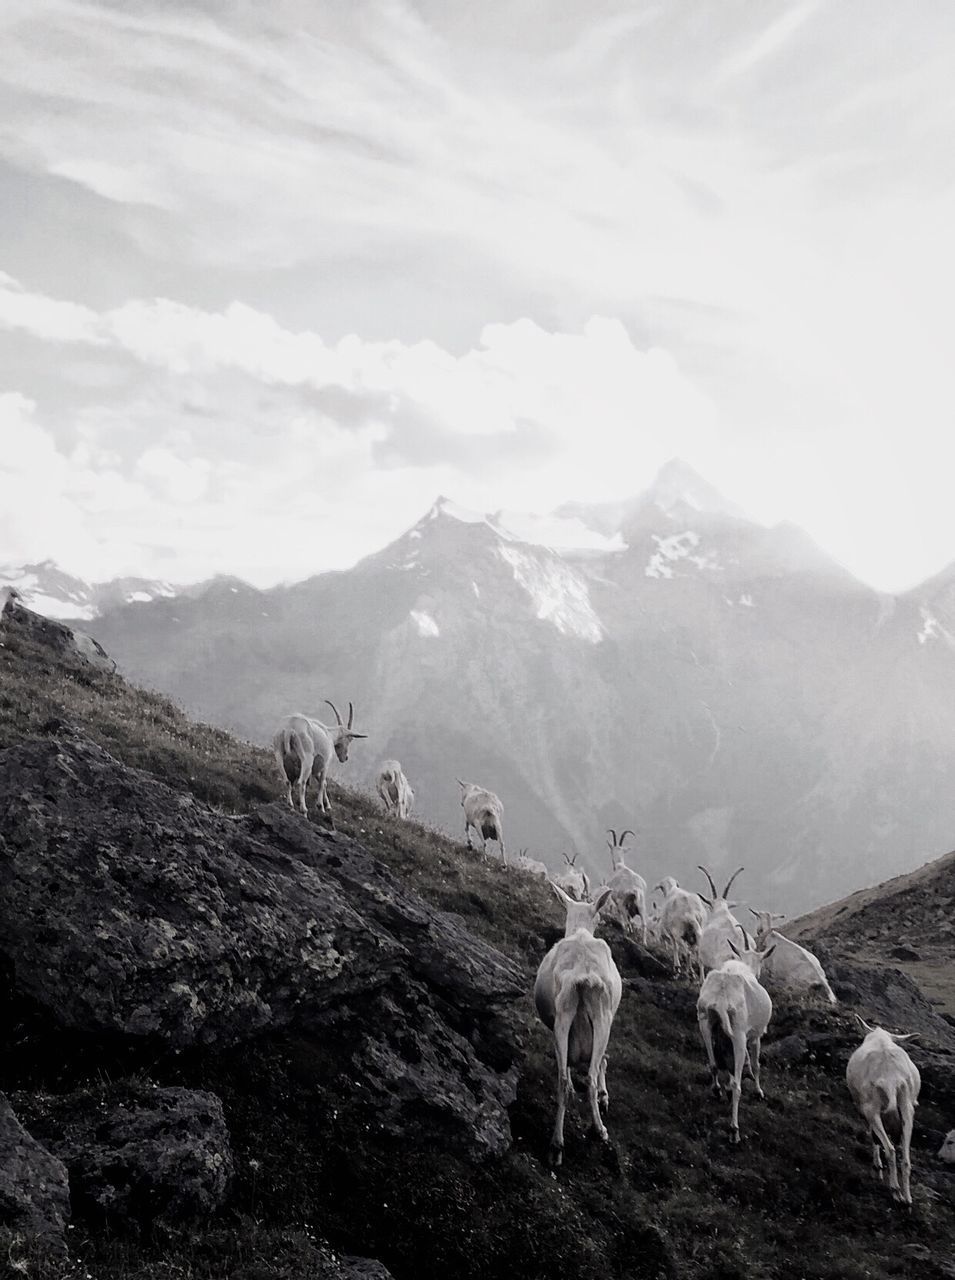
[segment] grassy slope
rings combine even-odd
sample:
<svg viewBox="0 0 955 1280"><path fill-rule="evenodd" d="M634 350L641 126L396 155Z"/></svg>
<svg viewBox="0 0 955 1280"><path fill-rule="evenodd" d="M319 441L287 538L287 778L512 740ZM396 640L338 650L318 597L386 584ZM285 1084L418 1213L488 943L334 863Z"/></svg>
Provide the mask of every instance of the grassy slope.
<svg viewBox="0 0 955 1280"><path fill-rule="evenodd" d="M614 1150L598 1150L584 1138L581 1112L568 1114L566 1168L554 1179L543 1163L553 1116L552 1048L527 999L518 1011L528 1059L512 1118L516 1142L511 1156L476 1171L449 1158L419 1152L404 1158L400 1179L388 1154L337 1133L314 1082L329 1050L299 1037L221 1060L149 1064L155 1078L215 1088L224 1099L237 1158L236 1209L200 1236L135 1245L94 1241L76 1229L77 1267L35 1262L36 1276L157 1277L304 1277L310 1273L310 1238L316 1234L388 1262L398 1280L408 1277L655 1276L667 1274L666 1254L676 1258L676 1275L714 1280L837 1279L943 1275L932 1262L913 1262L910 1245L946 1257L955 1239L953 1208L919 1193L913 1216L891 1210L884 1192L869 1181L868 1149L847 1102L841 1062L794 1070L766 1067L767 1102L759 1103L745 1089L741 1115L746 1142L737 1150L727 1145L725 1108L710 1101L689 986L668 980L647 980L630 967L611 1045L609 1124ZM123 760L233 812L276 797L274 767L266 752L188 720L164 699L130 688L117 678L66 665L26 638L0 630L0 746L36 731L52 716L67 716ZM529 977L561 920L557 907L538 882L483 863L437 832L384 820L368 799L336 789L337 820L430 900L466 919L471 928L525 964ZM145 1065L78 1058L56 1067L48 1054L21 1087L65 1087ZM848 1024L821 1011L778 1008L772 1033ZM532 1203L551 1224L544 1239L521 1231L521 1206ZM948 1121L923 1107L923 1123L947 1129Z"/></svg>

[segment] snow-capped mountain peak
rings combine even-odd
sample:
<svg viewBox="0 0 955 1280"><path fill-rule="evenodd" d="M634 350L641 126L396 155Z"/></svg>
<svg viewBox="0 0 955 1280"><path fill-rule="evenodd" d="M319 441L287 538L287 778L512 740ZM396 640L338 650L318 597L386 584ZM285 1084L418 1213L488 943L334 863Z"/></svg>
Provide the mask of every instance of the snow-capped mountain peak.
<svg viewBox="0 0 955 1280"><path fill-rule="evenodd" d="M108 608L134 603L146 603L156 599L176 595L180 589L165 581L130 577L118 578L105 583L91 583L64 571L52 560L19 566L0 566L0 588L14 588L27 607L48 617L76 621L90 621Z"/></svg>

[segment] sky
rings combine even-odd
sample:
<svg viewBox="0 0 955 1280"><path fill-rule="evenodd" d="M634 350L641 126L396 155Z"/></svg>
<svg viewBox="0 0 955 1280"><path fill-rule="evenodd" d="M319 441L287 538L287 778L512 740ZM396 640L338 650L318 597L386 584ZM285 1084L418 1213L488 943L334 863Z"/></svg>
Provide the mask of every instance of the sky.
<svg viewBox="0 0 955 1280"><path fill-rule="evenodd" d="M90 580L134 573L186 582L227 571L264 585L350 564L400 534L443 492L474 509L546 511L565 501L607 501L640 492L669 457L680 456L758 521L795 521L855 574L883 590L903 590L955 560L955 364L950 353L955 282L955 6L909 0L719 0L485 0L274 0L267 5L236 0L7 0L0 10L0 565L50 558Z"/></svg>

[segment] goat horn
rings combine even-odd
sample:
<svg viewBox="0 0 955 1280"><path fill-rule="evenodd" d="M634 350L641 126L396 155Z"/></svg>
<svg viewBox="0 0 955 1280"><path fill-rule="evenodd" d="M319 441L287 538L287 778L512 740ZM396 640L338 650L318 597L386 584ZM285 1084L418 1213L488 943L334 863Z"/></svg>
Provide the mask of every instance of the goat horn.
<svg viewBox="0 0 955 1280"><path fill-rule="evenodd" d="M714 900L720 896L717 891L711 875L707 868L699 864L698 863L698 868L704 873L709 883Z"/></svg>
<svg viewBox="0 0 955 1280"><path fill-rule="evenodd" d="M349 730L352 728L354 717L354 712L353 703L349 700L349 713L347 727Z"/></svg>
<svg viewBox="0 0 955 1280"><path fill-rule="evenodd" d="M727 899L731 887L736 878L745 868L741 865L732 875L727 883L722 896Z"/></svg>
<svg viewBox="0 0 955 1280"><path fill-rule="evenodd" d="M629 829L625 829L620 835L619 839L619 843L622 848L622 846L625 838L628 834L635 837L635 833Z"/></svg>
<svg viewBox="0 0 955 1280"><path fill-rule="evenodd" d="M342 719L335 705L331 701L326 699L326 703L330 706L336 716L337 724L342 727L344 727Z"/></svg>
<svg viewBox="0 0 955 1280"><path fill-rule="evenodd" d="M617 835L614 829L607 829L609 833L612 838L612 843L611 848L617 847L618 842Z"/></svg>

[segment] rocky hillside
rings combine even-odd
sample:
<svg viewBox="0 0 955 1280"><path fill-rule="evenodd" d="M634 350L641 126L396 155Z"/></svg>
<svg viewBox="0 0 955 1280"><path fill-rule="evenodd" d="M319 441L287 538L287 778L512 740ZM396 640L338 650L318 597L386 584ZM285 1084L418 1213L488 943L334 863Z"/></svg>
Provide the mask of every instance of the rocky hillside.
<svg viewBox="0 0 955 1280"><path fill-rule="evenodd" d="M14 1273L44 1280L182 1277L192 1280L303 1280L316 1277L610 1278L876 1280L905 1274L951 1278L955 1183L931 1155L955 1114L955 1036L903 975L842 960L831 972L837 993L865 1014L925 1035L918 1053L925 1081L915 1148L915 1212L903 1216L870 1179L868 1146L849 1106L841 1073L859 1033L846 1012L778 1003L766 1056L764 1104L745 1092L742 1147L729 1146L724 1108L710 1101L690 986L672 979L659 958L609 931L626 988L612 1037L610 1149L586 1139L580 1107L569 1117L565 1166L555 1178L545 1163L554 1105L552 1048L528 1001L534 969L561 927L557 906L537 880L485 863L429 829L387 821L360 797L333 788L338 831L315 827L275 803L268 758L255 748L188 720L171 705L42 642L41 634L8 621L0 634L0 1253Z"/></svg>
<svg viewBox="0 0 955 1280"><path fill-rule="evenodd" d="M296 709L329 716L322 699L354 700L368 742L355 748L345 777L369 789L381 758L401 759L426 820L456 833L461 826L455 775L479 781L503 797L508 839L557 868L562 850L574 847L594 877L606 874L605 828L635 827L641 868L652 882L671 872L685 883L699 883L696 863L709 862L719 875L746 864L748 892L764 906L800 912L949 849L955 830L955 702L948 696L955 673L955 627L946 580L899 599L883 596L855 580L794 527L765 528L747 519L686 468L674 463L644 495L611 507L572 507L543 523L505 512L476 516L443 499L397 541L348 570L265 592L226 579L193 596L122 605L97 620L97 634L128 676L175 697L194 715L265 744L281 716Z"/></svg>
<svg viewBox="0 0 955 1280"><path fill-rule="evenodd" d="M911 975L929 998L955 1022L955 975L952 960L955 949L955 853L950 853L909 873L861 890L813 912L792 923L791 936L838 947L843 954L866 960L893 964Z"/></svg>

